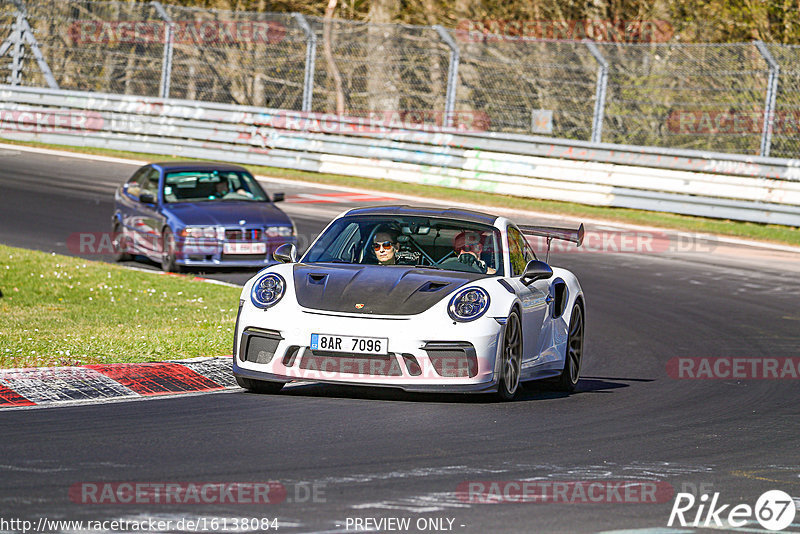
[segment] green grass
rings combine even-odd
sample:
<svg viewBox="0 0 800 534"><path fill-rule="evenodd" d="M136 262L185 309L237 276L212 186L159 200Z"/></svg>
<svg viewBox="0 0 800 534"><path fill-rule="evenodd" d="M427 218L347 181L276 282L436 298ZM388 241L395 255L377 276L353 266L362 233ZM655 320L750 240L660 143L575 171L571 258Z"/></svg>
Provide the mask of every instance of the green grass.
<svg viewBox="0 0 800 534"><path fill-rule="evenodd" d="M631 209L589 206L574 203L515 197L475 191L460 190L436 186L411 184L400 182L259 166L246 165L254 174L334 185L367 189L380 192L413 195L433 200L468 202L483 206L488 212L493 207L502 207L564 215L579 218L583 217L625 223L653 226L690 232L709 233L790 245L800 246L800 228L794 227L723 220ZM122 157L147 161L187 159L127 152L114 150L14 142L3 140L1 142L60 149L83 153Z"/></svg>
<svg viewBox="0 0 800 534"><path fill-rule="evenodd" d="M131 270L114 265L0 245L0 288L4 296L0 299L0 368L9 368L156 361L203 356L229 355L231 350L239 289L206 283L186 277L161 275Z"/></svg>

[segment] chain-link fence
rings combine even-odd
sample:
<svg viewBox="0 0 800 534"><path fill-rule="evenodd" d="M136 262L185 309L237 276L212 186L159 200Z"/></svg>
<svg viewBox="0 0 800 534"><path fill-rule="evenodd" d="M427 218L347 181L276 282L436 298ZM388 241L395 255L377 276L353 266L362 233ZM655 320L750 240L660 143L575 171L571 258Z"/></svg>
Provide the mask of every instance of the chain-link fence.
<svg viewBox="0 0 800 534"><path fill-rule="evenodd" d="M46 0L0 0L0 81L11 84L240 104L278 109L362 116L378 112L421 113L425 122L501 132L530 133L580 140L796 158L800 146L800 47L754 43L729 44L605 43L524 39L519 37L478 35L439 27L365 23L288 14L211 10L150 3ZM452 119L463 113L472 114L472 122Z"/></svg>

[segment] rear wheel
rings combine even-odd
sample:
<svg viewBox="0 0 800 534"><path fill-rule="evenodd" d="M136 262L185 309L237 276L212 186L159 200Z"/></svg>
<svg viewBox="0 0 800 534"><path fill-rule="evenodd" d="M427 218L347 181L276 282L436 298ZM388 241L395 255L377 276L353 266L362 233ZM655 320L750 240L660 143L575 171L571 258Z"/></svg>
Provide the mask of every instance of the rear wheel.
<svg viewBox="0 0 800 534"><path fill-rule="evenodd" d="M119 262L132 260L132 255L128 252L130 249L128 241L122 232L122 228L119 222L115 222L112 228L112 238L114 254L114 261Z"/></svg>
<svg viewBox="0 0 800 534"><path fill-rule="evenodd" d="M573 308L570 321L569 332L566 350L565 364L557 382L557 388L562 391L570 392L574 391L579 379L582 362L584 333L584 328L583 311L577 302Z"/></svg>
<svg viewBox="0 0 800 534"><path fill-rule="evenodd" d="M176 263L176 246L174 236L172 232L168 227L163 231L162 238L162 253L161 266L163 271L176 273L181 272L182 267Z"/></svg>
<svg viewBox="0 0 800 534"><path fill-rule="evenodd" d="M518 312L514 309L508 316L504 330L502 350L501 354L502 362L500 371L501 375L498 387L497 397L501 400L506 401L511 400L517 395L519 388L522 348L522 335L521 324Z"/></svg>
<svg viewBox="0 0 800 534"><path fill-rule="evenodd" d="M279 382L270 382L252 379L236 376L235 378L238 385L246 390L257 393L270 394L278 393L283 387L285 383Z"/></svg>

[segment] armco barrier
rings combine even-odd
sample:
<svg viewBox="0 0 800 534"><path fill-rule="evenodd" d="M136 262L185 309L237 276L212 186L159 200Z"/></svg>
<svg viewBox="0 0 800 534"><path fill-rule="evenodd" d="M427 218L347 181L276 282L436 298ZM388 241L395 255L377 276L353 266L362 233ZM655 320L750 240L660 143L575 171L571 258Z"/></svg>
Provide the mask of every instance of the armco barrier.
<svg viewBox="0 0 800 534"><path fill-rule="evenodd" d="M390 121L376 124L367 120L192 101L20 87L0 86L0 138L103 148L235 162L384 179L594 205L642 209L766 223L800 226L800 160L789 160L580 142L551 138L480 132L465 132L453 128L411 129Z"/></svg>

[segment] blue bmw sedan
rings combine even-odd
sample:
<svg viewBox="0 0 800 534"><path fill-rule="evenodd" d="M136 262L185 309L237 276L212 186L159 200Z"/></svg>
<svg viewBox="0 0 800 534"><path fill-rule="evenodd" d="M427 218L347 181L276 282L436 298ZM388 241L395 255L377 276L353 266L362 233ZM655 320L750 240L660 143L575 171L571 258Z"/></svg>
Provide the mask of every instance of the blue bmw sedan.
<svg viewBox="0 0 800 534"><path fill-rule="evenodd" d="M271 199L247 170L236 165L198 162L151 163L140 168L116 191L112 227L117 261L125 261L139 254L160 263L165 271L178 272L185 267L262 267L272 262L272 253L280 244L297 242L296 231L292 220L274 204L283 199L283 193L275 193Z"/></svg>

